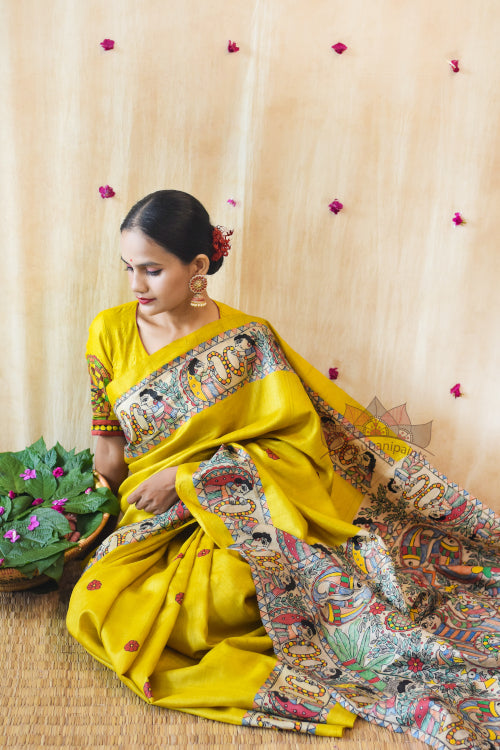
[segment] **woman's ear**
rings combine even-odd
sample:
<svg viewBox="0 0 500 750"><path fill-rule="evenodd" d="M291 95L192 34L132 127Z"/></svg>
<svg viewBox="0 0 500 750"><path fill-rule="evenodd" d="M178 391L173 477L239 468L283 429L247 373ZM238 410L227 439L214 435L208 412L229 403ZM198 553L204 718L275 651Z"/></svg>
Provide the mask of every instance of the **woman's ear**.
<svg viewBox="0 0 500 750"><path fill-rule="evenodd" d="M207 255L203 254L198 254L193 260L191 264L193 272L193 275L197 274L206 275L210 265L210 261Z"/></svg>

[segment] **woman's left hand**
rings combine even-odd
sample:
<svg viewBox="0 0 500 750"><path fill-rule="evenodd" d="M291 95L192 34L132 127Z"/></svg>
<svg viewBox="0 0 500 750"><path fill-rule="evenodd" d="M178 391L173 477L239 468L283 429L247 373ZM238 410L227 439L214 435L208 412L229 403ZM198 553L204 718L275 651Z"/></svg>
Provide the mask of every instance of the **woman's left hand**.
<svg viewBox="0 0 500 750"><path fill-rule="evenodd" d="M158 472L143 482L131 493L127 499L128 504L135 504L136 508L154 514L158 515L165 512L179 499L175 489L175 483L177 467L170 467Z"/></svg>

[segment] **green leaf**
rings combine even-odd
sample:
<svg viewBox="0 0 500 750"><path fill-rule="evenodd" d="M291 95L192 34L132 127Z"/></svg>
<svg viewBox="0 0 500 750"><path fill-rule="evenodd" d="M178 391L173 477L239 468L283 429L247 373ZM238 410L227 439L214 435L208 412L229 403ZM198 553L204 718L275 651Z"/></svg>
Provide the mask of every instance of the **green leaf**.
<svg viewBox="0 0 500 750"><path fill-rule="evenodd" d="M24 492L28 493L34 498L42 498L45 500L52 498L57 488L57 481L48 467L43 464L36 468L37 477L35 478L26 480Z"/></svg>
<svg viewBox="0 0 500 750"><path fill-rule="evenodd" d="M64 566L64 556L63 552L59 552L43 560L26 564L17 568L23 575L30 578L37 574L44 574L58 581L61 577Z"/></svg>
<svg viewBox="0 0 500 750"><path fill-rule="evenodd" d="M76 454L74 449L67 451L58 443L53 447L58 456L58 465L64 468L65 472L68 472L76 468L83 472L92 471L93 461L91 452L87 449Z"/></svg>
<svg viewBox="0 0 500 750"><path fill-rule="evenodd" d="M94 486L94 477L92 471L83 472L78 468L74 468L58 480L56 493L59 498L72 498L77 496L84 492L89 486Z"/></svg>
<svg viewBox="0 0 500 750"><path fill-rule="evenodd" d="M47 451L46 445L42 436L39 440L22 450L12 454L28 466L30 466L32 461L44 457Z"/></svg>
<svg viewBox="0 0 500 750"><path fill-rule="evenodd" d="M78 516L77 523L76 522L77 529L80 533L82 538L85 538L91 535L98 527L102 520L103 516L102 512L96 512Z"/></svg>
<svg viewBox="0 0 500 750"><path fill-rule="evenodd" d="M76 545L66 540L62 540L43 546L37 546L36 548L24 549L18 547L18 543L12 545L13 549L10 554L5 555L4 567L13 567L17 568L28 563L43 560L57 553L64 553L65 550Z"/></svg>
<svg viewBox="0 0 500 750"><path fill-rule="evenodd" d="M0 506L4 508L4 513L0 517L0 526L8 520L11 514L12 503L11 499L7 496L0 496Z"/></svg>
<svg viewBox="0 0 500 750"><path fill-rule="evenodd" d="M10 519L16 519L25 511L31 506L33 498L29 495L23 494L25 495L19 495L11 500L11 510L8 517L10 521Z"/></svg>
<svg viewBox="0 0 500 750"><path fill-rule="evenodd" d="M26 466L20 460L10 453L0 454L0 492L5 495L10 491L18 493L26 493L25 482L20 475L25 472Z"/></svg>
<svg viewBox="0 0 500 750"><path fill-rule="evenodd" d="M71 532L71 527L67 519L61 514L54 510L47 508L40 508L39 511L33 508L33 512L16 522L16 529L22 538L22 547L48 544L58 540ZM29 529L31 517L36 517L38 524L34 529Z"/></svg>
<svg viewBox="0 0 500 750"><path fill-rule="evenodd" d="M75 498L69 499L65 506L65 511L81 514L89 513L98 510L109 512L113 514L118 514L119 510L119 505L118 501L108 488L103 487L95 489L92 493L86 494L84 493Z"/></svg>
<svg viewBox="0 0 500 750"><path fill-rule="evenodd" d="M54 469L57 463L57 459L58 457L56 452L54 448L51 449L51 450L47 452L46 456L43 458L45 465L47 465L50 470Z"/></svg>

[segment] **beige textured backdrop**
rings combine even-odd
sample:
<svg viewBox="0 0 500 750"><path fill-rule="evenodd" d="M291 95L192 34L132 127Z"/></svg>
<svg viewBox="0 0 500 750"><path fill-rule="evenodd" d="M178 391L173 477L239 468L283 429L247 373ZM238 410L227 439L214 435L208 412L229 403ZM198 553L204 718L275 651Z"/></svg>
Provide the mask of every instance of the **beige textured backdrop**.
<svg viewBox="0 0 500 750"><path fill-rule="evenodd" d="M493 0L239 0L0 0L2 314L0 395L2 424L0 450L19 449L39 436L81 449L89 444L90 419L84 351L88 323L99 310L130 299L119 261L118 225L131 204L151 190L170 186L194 193L207 207L214 221L235 228L232 256L209 289L215 297L270 319L290 344L323 371L339 366L339 384L366 406L375 395L389 408L405 402L413 423L434 422L430 458L445 472L500 511L498 492L500 264L498 246L499 5ZM97 189L108 183L117 191L114 199L102 200ZM104 52L98 44L107 36L117 41L114 51ZM334 197L346 206L336 217L327 210ZM459 380L465 397L455 400L448 391ZM339 40L349 46L341 57L330 49ZM457 228L451 220L459 210L468 223ZM229 38L241 47L236 55L226 52ZM448 60L459 58L461 71L452 73Z"/></svg>

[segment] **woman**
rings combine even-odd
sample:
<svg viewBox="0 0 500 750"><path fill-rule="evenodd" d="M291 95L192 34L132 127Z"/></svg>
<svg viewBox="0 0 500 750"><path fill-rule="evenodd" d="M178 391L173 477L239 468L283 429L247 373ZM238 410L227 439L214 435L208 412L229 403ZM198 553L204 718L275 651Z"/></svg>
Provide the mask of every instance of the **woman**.
<svg viewBox="0 0 500 750"><path fill-rule="evenodd" d="M406 731L435 747L494 748L500 737L498 651L499 518L439 474L383 425L378 443L372 420L369 440L342 416L348 407L360 406L292 351L265 320L240 313L207 297L205 276L218 271L229 248L228 233L212 225L203 206L186 193L166 190L149 195L134 206L121 225L122 257L136 301L102 312L91 325L87 354L92 383L97 468L120 495L123 514L118 528L95 553L72 595L67 627L89 652L116 672L134 692L154 704L236 724L279 727L337 737L360 716L397 731ZM156 410L168 405L168 419L149 419L143 396L153 392ZM364 529L351 524L359 510ZM461 510L444 516L441 507Z"/></svg>

